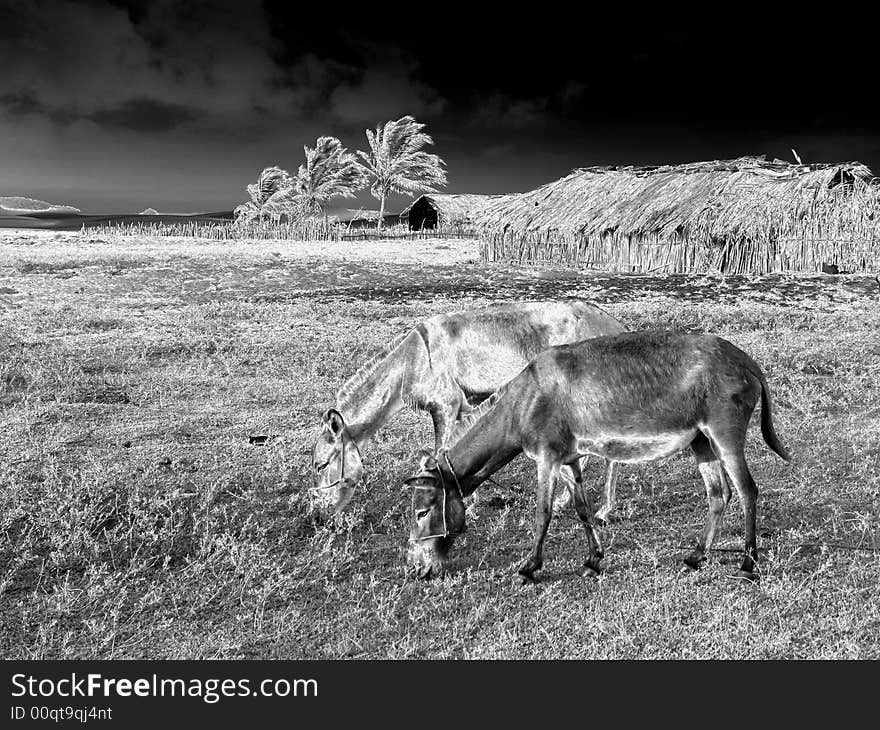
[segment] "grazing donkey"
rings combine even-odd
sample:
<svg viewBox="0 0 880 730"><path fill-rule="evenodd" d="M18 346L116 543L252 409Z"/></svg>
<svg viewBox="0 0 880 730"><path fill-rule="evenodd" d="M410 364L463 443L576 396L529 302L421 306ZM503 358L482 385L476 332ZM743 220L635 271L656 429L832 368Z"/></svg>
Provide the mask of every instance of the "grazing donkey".
<svg viewBox="0 0 880 730"><path fill-rule="evenodd" d="M336 408L323 412L322 429L313 449L312 461L315 482L312 490L319 512L338 512L344 510L364 472L360 452L382 425L406 405L431 414L435 431L435 448L439 450L447 441L451 429L458 419L516 375L539 353L549 346L626 331L622 324L599 308L583 301L507 304L435 316L424 321L364 365L338 390ZM613 492L616 470L610 468L605 478L609 493Z"/></svg>
<svg viewBox="0 0 880 730"><path fill-rule="evenodd" d="M579 464L580 457L589 453L616 462L654 461L691 446L706 486L709 508L706 523L695 548L684 561L695 569L706 559L731 494L727 479L731 480L740 497L744 513L745 555L737 577L754 578L757 558L756 535L756 488L743 454L749 419L761 399L761 431L768 446L787 462L790 457L774 431L770 393L763 372L749 356L727 341L714 336L651 331L620 334L551 348L536 357L527 368L474 411L449 438L454 445L422 460L420 473L405 482L414 489L410 557L424 578L441 571L455 535L464 530L463 498L522 451L537 463L536 529L533 550L518 572L526 583L536 580L534 573L543 566L542 549L550 520L553 490L563 464L571 467L575 475L574 506L586 529L590 553L581 575L597 576L603 554Z"/></svg>

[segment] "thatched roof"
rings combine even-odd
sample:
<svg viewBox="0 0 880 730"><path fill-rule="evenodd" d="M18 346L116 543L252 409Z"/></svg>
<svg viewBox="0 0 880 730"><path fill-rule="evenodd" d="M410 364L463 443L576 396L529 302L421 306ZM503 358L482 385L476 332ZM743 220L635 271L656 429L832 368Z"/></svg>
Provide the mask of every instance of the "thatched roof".
<svg viewBox="0 0 880 730"><path fill-rule="evenodd" d="M581 261L587 254L607 261L618 256L614 247L685 242L706 247L772 244L772 250L754 253L768 258L760 267L777 266L772 260L789 241L799 245L808 240L827 240L839 235L869 243L879 238L880 188L873 183L871 170L859 163L798 165L752 157L731 160L651 167L595 167L579 169L561 179L493 206L485 212L485 224L489 238L503 243L506 251L516 240L522 249L525 241L579 247ZM672 271L685 264L669 260ZM698 250L687 255L704 255Z"/></svg>
<svg viewBox="0 0 880 730"><path fill-rule="evenodd" d="M732 160L651 167L590 167L576 170L566 177L492 207L487 223L510 229L530 230L554 230L591 235L614 230L623 235L701 233L715 236L760 237L770 225L778 225L804 213L818 202L830 197L837 183L869 182L873 175L867 167L857 162L827 165L797 165L751 157Z"/></svg>
<svg viewBox="0 0 880 730"><path fill-rule="evenodd" d="M437 211L439 220L443 224L468 221L477 222L488 207L499 204L515 196L509 195L453 194L429 194L418 197L400 213L400 218L406 218L413 206L423 200L427 202Z"/></svg>

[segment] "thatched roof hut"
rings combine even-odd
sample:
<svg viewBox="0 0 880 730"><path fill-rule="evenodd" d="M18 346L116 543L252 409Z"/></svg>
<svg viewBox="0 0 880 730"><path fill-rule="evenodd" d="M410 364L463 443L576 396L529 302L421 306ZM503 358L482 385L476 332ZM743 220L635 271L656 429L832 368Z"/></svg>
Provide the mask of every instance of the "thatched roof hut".
<svg viewBox="0 0 880 730"><path fill-rule="evenodd" d="M400 213L400 220L408 224L411 230L434 229L441 225L469 226L482 222L482 214L490 206L513 197L508 195L448 194L430 194L420 196Z"/></svg>
<svg viewBox="0 0 880 730"><path fill-rule="evenodd" d="M564 178L495 205L486 211L487 257L491 260L552 261L630 271L659 271L672 272L710 270L737 273L794 270L820 271L824 262L839 264L841 269L858 270L876 266L880 258L880 192L869 169L860 163L799 165L753 157L657 167L595 167L579 169Z"/></svg>

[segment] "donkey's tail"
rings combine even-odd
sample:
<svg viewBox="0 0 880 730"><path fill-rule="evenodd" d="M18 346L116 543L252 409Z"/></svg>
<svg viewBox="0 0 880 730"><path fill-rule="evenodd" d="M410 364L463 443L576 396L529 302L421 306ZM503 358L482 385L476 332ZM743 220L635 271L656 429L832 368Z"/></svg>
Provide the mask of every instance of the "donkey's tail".
<svg viewBox="0 0 880 730"><path fill-rule="evenodd" d="M761 429L763 438L769 447L785 461L788 462L792 459L789 452L781 442L775 431L772 416L772 406L770 393L768 385L762 373L760 379L762 388L761 395L762 406L761 413Z"/></svg>

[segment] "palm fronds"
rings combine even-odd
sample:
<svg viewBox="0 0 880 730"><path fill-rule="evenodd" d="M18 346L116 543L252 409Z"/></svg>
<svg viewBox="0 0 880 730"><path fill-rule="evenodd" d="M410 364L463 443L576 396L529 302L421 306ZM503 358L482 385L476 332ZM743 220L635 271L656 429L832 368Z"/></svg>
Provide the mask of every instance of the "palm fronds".
<svg viewBox="0 0 880 730"><path fill-rule="evenodd" d="M326 203L334 197L353 198L366 183L366 171L358 162L354 154L348 152L337 138L327 136L318 138L314 148L304 147L305 163L299 167L294 186L296 196L301 202L306 211L312 213L323 213Z"/></svg>
<svg viewBox="0 0 880 730"><path fill-rule="evenodd" d="M292 182L290 174L286 171L276 166L272 166L264 169L260 174L256 183L247 186L247 191L251 198L252 202L260 206L264 205L274 196L278 193L290 187Z"/></svg>
<svg viewBox="0 0 880 730"><path fill-rule="evenodd" d="M380 226L387 196L392 193L414 195L420 192L434 192L438 187L446 185L445 162L435 154L424 152L423 148L434 143L432 138L423 131L425 125L418 122L408 115L376 127L375 131L366 130L370 152L358 151L364 171L371 181L370 193L380 201Z"/></svg>
<svg viewBox="0 0 880 730"><path fill-rule="evenodd" d="M254 220L261 220L264 216L277 217L293 209L290 194L293 184L293 180L288 172L277 166L272 166L264 169L260 174L256 183L248 185L246 189L251 200L234 208L235 221L246 224Z"/></svg>

